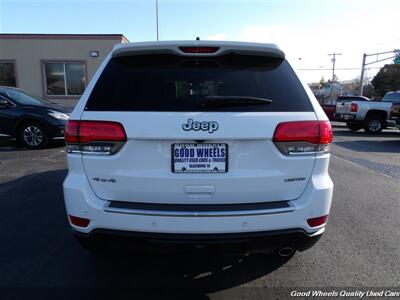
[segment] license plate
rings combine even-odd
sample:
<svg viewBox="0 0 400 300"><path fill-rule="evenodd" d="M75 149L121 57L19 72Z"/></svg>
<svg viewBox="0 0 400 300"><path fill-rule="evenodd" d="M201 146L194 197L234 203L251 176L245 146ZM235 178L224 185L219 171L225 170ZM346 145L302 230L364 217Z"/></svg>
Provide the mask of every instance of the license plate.
<svg viewBox="0 0 400 300"><path fill-rule="evenodd" d="M344 115L344 119L347 120L353 120L355 118L354 115Z"/></svg>
<svg viewBox="0 0 400 300"><path fill-rule="evenodd" d="M177 173L226 173L228 170L228 145L223 143L179 143L175 144L172 144L172 172Z"/></svg>

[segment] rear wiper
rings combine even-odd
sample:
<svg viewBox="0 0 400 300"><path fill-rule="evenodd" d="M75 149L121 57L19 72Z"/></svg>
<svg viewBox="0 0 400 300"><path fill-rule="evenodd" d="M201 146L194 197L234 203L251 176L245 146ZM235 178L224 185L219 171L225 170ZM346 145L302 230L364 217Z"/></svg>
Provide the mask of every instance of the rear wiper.
<svg viewBox="0 0 400 300"><path fill-rule="evenodd" d="M201 106L222 106L243 105L263 105L272 103L273 101L269 99L255 97L249 96L207 96L201 100L200 103Z"/></svg>

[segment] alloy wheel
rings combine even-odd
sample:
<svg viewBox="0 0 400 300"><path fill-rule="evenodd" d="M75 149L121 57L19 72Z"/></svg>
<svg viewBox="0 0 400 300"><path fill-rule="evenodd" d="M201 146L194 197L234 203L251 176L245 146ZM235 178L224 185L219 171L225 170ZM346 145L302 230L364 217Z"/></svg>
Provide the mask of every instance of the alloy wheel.
<svg viewBox="0 0 400 300"><path fill-rule="evenodd" d="M35 126L31 125L27 127L26 127L23 132L23 138L26 144L33 147L40 145L42 143L44 136L42 130Z"/></svg>
<svg viewBox="0 0 400 300"><path fill-rule="evenodd" d="M382 125L380 121L381 120L374 119L376 120L371 120L368 124L368 128L373 132L377 132L381 129Z"/></svg>

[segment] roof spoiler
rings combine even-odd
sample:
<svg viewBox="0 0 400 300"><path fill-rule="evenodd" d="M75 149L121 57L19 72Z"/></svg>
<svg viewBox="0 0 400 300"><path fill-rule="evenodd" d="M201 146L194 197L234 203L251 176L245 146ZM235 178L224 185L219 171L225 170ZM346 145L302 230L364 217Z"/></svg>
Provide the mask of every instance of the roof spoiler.
<svg viewBox="0 0 400 300"><path fill-rule="evenodd" d="M112 51L112 57L122 57L136 55L170 54L175 55L195 57L212 57L227 54L249 55L269 57L279 59L285 59L285 55L283 51L279 49L277 45L273 44L250 43L244 42L227 42L223 41L219 42L215 41L167 41L163 42L153 42L127 43L117 44ZM195 47L199 48L206 47L214 47L218 49L215 52L209 53L191 53L183 52L181 49L187 47Z"/></svg>

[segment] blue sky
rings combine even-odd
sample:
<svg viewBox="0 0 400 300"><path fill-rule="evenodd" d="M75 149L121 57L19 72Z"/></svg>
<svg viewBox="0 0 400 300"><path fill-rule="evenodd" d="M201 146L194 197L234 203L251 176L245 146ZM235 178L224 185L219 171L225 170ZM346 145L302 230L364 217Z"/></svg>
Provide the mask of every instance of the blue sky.
<svg viewBox="0 0 400 300"><path fill-rule="evenodd" d="M400 48L400 0L394 0L287 0L243 1L237 0L203 1L199 0L179 1L159 0L160 24L160 40L194 39L197 35L202 39L214 39L265 42L274 42L280 45L295 66L307 81L318 81L323 75L327 80L331 75L331 71L307 71L303 69L319 69L328 68L332 65L328 53L335 51L343 54L337 59L338 75L339 79L350 79L359 75L359 70L340 70L340 68L360 68L362 53L372 53ZM123 33L131 42L155 40L156 36L155 17L155 0L140 1L136 0L119 0L115 1L97 0L0 0L0 33ZM367 76L372 76L378 69L369 69ZM383 64L377 64L372 66L376 68Z"/></svg>

